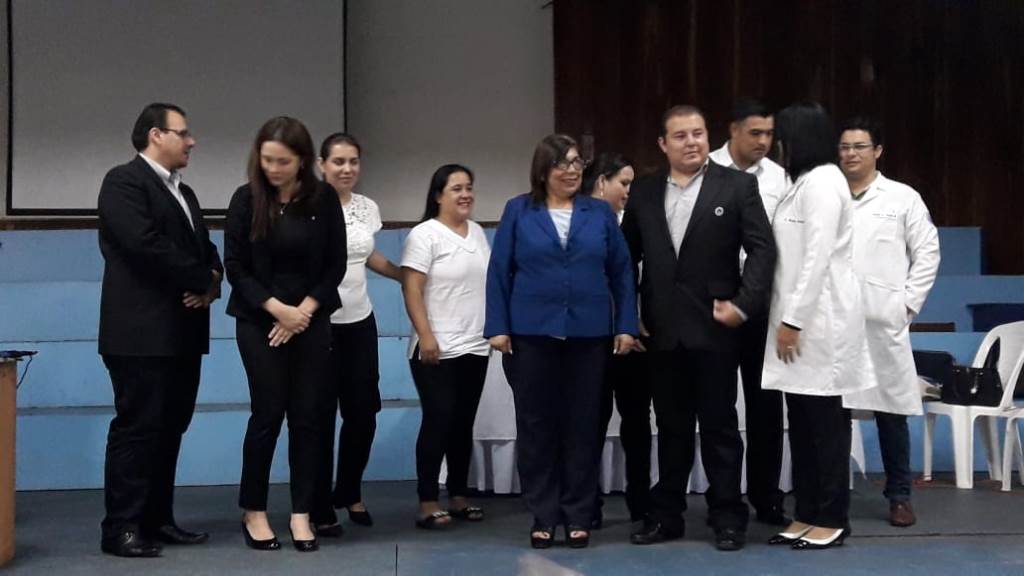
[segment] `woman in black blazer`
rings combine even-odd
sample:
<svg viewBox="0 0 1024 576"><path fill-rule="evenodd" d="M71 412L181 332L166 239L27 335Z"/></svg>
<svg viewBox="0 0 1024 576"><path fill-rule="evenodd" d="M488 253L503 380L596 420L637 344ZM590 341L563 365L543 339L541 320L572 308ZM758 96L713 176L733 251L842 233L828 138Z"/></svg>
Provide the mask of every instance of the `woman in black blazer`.
<svg viewBox="0 0 1024 576"><path fill-rule="evenodd" d="M290 529L294 546L302 552L319 548L308 517L313 505L324 412L332 407L329 384L330 314L341 305L336 288L346 271L346 235L341 209L330 187L318 180L314 173L315 152L310 135L299 120L279 116L268 121L258 132L249 160L249 181L235 192L228 207L225 230L225 266L232 291L226 312L236 318L236 339L248 379L252 411L245 434L239 504L244 511L242 530L248 546L268 551L280 547L266 516L267 493L273 453L283 419L288 417L292 510Z"/></svg>

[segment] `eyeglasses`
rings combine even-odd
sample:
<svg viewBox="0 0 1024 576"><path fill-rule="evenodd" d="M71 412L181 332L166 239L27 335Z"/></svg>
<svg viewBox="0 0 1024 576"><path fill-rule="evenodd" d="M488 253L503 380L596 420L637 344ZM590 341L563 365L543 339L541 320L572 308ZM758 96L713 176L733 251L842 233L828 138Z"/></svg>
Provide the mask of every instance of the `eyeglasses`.
<svg viewBox="0 0 1024 576"><path fill-rule="evenodd" d="M158 127L157 129L163 132L167 132L174 133L182 139L187 139L193 136L191 132L187 129L180 130L168 128Z"/></svg>
<svg viewBox="0 0 1024 576"><path fill-rule="evenodd" d="M581 171L588 165L581 157L576 157L570 160L566 158L553 163L553 167L563 170L569 170L571 167Z"/></svg>
<svg viewBox="0 0 1024 576"><path fill-rule="evenodd" d="M875 147L873 144L865 143L857 143L853 144L839 144L838 149L840 153L845 152L854 151L858 153L861 153L874 148Z"/></svg>

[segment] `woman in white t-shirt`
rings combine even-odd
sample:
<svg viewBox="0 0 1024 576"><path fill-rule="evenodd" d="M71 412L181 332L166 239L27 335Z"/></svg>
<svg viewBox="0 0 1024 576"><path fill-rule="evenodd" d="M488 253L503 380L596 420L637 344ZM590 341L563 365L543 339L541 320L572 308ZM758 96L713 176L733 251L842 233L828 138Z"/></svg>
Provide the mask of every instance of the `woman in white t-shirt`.
<svg viewBox="0 0 1024 576"><path fill-rule="evenodd" d="M380 410L377 328L367 289L367 268L387 278L400 281L402 271L374 248L374 234L382 228L378 206L372 199L353 191L359 180L361 148L356 139L346 133L336 133L327 137L321 145L318 163L325 180L336 192L343 211L347 235L347 272L337 289L343 306L331 315L331 354L333 389L343 421L338 437L337 478L334 484L334 439L336 411L330 410L329 422L325 424L316 503L313 520L320 536L337 537L343 533L333 508L346 508L351 521L369 527L373 520L362 501L361 489L362 476L368 461L376 427L376 415Z"/></svg>
<svg viewBox="0 0 1024 576"><path fill-rule="evenodd" d="M467 479L472 448L474 421L485 381L490 344L483 338L486 274L490 251L483 229L470 219L474 203L473 174L467 167L451 164L440 167L432 177L422 222L411 230L405 242L401 264L404 273L403 290L406 307L414 329L410 343L409 358L412 375L420 398L423 414L416 448L419 506L416 525L422 528L435 528L449 524L453 517L473 521L483 520L483 510L467 502ZM446 457L448 472L446 484L449 501L448 511L440 508L438 479L442 462Z"/></svg>

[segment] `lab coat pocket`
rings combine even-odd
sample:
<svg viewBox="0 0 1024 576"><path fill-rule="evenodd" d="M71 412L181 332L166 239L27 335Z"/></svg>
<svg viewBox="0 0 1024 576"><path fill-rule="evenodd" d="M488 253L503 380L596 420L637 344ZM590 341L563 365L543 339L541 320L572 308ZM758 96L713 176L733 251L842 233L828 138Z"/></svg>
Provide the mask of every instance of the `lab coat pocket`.
<svg viewBox="0 0 1024 576"><path fill-rule="evenodd" d="M875 278L867 277L862 284L862 296L865 315L866 320L888 326L900 328L906 323L905 296L903 289Z"/></svg>

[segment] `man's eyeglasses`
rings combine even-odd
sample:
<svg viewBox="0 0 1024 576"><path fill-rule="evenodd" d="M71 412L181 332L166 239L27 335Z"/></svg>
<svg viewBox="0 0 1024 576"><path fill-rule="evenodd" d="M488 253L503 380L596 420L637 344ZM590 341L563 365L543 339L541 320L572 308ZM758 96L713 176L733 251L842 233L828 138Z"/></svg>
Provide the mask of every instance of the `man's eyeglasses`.
<svg viewBox="0 0 1024 576"><path fill-rule="evenodd" d="M569 170L571 167L581 171L586 167L587 163L580 157L576 157L572 159L563 159L555 162L553 166L561 170Z"/></svg>
<svg viewBox="0 0 1024 576"><path fill-rule="evenodd" d="M871 144L867 143L857 143L853 144L839 144L838 149L840 153L854 151L860 153L873 149L875 146Z"/></svg>
<svg viewBox="0 0 1024 576"><path fill-rule="evenodd" d="M184 129L180 130L161 127L156 128L163 132L167 132L174 133L182 139L186 139L192 136L192 133L188 129Z"/></svg>

